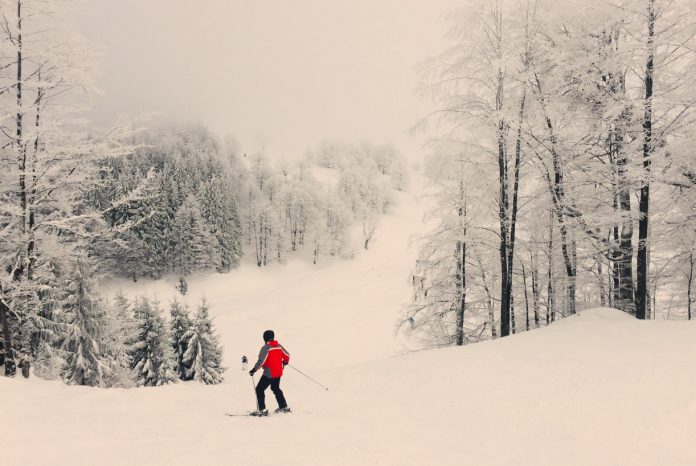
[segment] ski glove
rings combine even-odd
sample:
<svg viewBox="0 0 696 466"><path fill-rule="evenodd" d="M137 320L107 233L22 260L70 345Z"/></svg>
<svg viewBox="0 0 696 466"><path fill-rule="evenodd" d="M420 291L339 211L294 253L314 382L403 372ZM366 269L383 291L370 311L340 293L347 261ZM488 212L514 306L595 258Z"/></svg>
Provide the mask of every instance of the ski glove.
<svg viewBox="0 0 696 466"><path fill-rule="evenodd" d="M253 369L249 371L249 375L252 376L254 375L255 371L254 369Z"/></svg>

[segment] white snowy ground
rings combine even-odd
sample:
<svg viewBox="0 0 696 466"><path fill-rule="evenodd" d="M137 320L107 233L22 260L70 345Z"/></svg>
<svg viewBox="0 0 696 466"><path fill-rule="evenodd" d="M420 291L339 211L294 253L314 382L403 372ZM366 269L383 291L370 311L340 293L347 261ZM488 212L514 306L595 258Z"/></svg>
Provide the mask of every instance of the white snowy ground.
<svg viewBox="0 0 696 466"><path fill-rule="evenodd" d="M414 253L406 249L410 235L419 228L421 210L410 195L402 195L398 210L383 221L371 250L351 261L340 261L316 267L298 261L264 270L246 265L230 274L192 280L192 305L202 291L210 299L229 368L222 386L182 383L161 388L103 389L65 386L59 382L0 378L2 465L481 465L695 465L696 456L696 322L636 321L612 309L589 310L552 326L500 340L464 347L405 354L393 331L401 303L408 299L408 276ZM263 418L225 417L224 412L242 413L255 407L251 381L238 362L243 353L254 362L264 329L271 327L292 355L292 363L330 387L326 392L290 369L281 383L294 413ZM149 292L166 304L172 295L171 282L130 285L129 293ZM268 407L275 409L275 400L268 392Z"/></svg>

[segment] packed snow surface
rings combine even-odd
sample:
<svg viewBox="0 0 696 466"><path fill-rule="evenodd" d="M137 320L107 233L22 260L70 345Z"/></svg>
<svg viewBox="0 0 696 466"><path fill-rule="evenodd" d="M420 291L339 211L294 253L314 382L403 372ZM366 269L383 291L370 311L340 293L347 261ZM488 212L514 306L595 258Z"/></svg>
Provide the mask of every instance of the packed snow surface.
<svg viewBox="0 0 696 466"><path fill-rule="evenodd" d="M193 382L156 388L108 389L69 386L37 379L0 379L2 465L492 465L695 465L696 457L696 322L637 321L613 309L594 309L542 329L466 347L412 352L393 334L401 305L409 298L408 273L415 257L408 240L419 228L422 209L410 194L404 194L396 211L382 220L370 250L349 261L330 261L314 266L302 260L261 270L247 264L232 273L190 280L192 305L203 292L208 297L225 350L226 380L221 386L206 386ZM251 378L240 366L242 353L254 363L264 329L273 328L279 341L291 352L291 363L329 387L328 392L289 368L281 382L293 414L272 415L267 418L229 417L224 413L243 413L255 407ZM172 281L128 285L127 293L156 295L165 308L172 295ZM271 411L277 406L269 390L266 400Z"/></svg>

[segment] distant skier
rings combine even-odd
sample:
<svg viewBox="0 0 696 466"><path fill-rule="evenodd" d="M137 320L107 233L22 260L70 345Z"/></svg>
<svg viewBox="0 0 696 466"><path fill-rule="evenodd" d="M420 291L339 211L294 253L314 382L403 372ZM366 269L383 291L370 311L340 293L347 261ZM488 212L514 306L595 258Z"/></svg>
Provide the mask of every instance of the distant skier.
<svg viewBox="0 0 696 466"><path fill-rule="evenodd" d="M248 359L247 359L246 355L243 355L241 360L242 364L242 370L246 370L247 368Z"/></svg>
<svg viewBox="0 0 696 466"><path fill-rule="evenodd" d="M285 413L290 412L280 386L281 377L283 373L284 366L289 363L289 354L286 349L274 339L274 332L271 330L266 330L263 334L264 346L261 348L258 361L249 372L252 377L258 369L263 368L263 374L256 386L256 393L258 409L250 414L257 416L267 416L268 414L265 403L265 390L270 386L273 393L279 406L274 413Z"/></svg>

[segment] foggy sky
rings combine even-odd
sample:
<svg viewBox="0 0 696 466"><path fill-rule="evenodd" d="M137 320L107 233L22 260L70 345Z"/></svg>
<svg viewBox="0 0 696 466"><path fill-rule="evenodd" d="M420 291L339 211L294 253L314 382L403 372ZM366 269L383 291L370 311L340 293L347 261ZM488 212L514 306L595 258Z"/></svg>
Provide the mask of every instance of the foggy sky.
<svg viewBox="0 0 696 466"><path fill-rule="evenodd" d="M80 3L76 27L102 55L101 73L96 83L105 93L93 97L91 118L98 124L106 125L118 115L160 111L168 121L205 123L219 136L231 134L238 138L247 152L263 147L272 155L294 156L326 137L354 141L369 139L378 142L394 141L406 155L415 156L421 141L405 133L431 106L413 94L416 83L415 65L440 50L444 27L441 13L463 3L450 0L93 0Z"/></svg>

